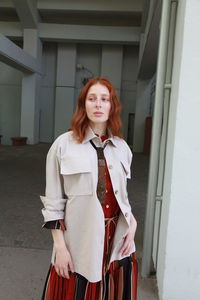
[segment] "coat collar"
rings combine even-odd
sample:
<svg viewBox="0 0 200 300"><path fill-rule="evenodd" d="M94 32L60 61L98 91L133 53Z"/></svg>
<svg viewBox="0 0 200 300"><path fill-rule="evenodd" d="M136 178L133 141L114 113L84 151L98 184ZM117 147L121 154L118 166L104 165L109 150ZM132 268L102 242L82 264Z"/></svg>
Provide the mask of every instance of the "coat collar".
<svg viewBox="0 0 200 300"><path fill-rule="evenodd" d="M90 141L91 140L96 139L94 140L99 141L99 137L95 135L95 134L90 126L87 127L89 128L87 128L85 136L82 142L82 143L86 143ZM107 130L108 132L109 137L107 141L111 141L111 143L114 144L112 145L116 147L117 145L115 141L114 137L109 129Z"/></svg>

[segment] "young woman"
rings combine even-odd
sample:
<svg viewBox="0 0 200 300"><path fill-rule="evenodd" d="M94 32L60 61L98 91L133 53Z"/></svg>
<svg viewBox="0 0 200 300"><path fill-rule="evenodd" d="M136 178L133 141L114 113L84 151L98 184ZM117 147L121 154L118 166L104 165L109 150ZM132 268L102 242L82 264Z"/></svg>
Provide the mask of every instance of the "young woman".
<svg viewBox="0 0 200 300"><path fill-rule="evenodd" d="M46 189L45 196L40 196L44 206L42 210L45 222L43 226L52 230L54 244L51 264L45 285L42 299L49 300L104 300L135 300L137 291L137 264L134 254L135 250L134 237L136 229L136 221L131 211L127 191L127 178L130 178L130 169L132 157L131 151L120 133L121 125L120 114L121 106L113 86L106 77L92 78L83 88L79 96L77 108L72 119L72 129L58 137L53 144L48 152L46 166Z"/></svg>

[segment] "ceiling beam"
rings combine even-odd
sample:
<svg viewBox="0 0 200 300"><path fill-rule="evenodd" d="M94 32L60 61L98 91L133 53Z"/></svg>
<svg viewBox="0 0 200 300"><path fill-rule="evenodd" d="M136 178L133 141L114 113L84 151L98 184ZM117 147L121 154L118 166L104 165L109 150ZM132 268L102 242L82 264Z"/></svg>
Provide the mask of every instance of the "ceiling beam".
<svg viewBox="0 0 200 300"><path fill-rule="evenodd" d="M37 6L40 11L40 9L57 10L62 10L71 11L69 10L85 11L89 12L90 11L109 11L114 12L118 11L123 12L123 11L132 12L142 12L143 8L143 1L139 0L127 0L123 1L119 0L103 0L99 1L87 0L81 1L83 0L66 0L38 0Z"/></svg>
<svg viewBox="0 0 200 300"><path fill-rule="evenodd" d="M1 61L23 72L26 72L31 73L35 72L42 75L42 69L41 65L38 60L33 57L30 55L7 38L0 34L0 61Z"/></svg>
<svg viewBox="0 0 200 300"><path fill-rule="evenodd" d="M148 0L123 0L125 1L117 0L108 0L110 1L104 0L99 1L89 0L75 0L77 1L71 0L31 0L33 1L37 1L37 7L38 11L46 11L46 10L50 11L67 12L74 11L86 13L89 12L93 13L98 12L105 12L113 13L117 12L138 13L142 13L143 9L143 1L150 1ZM0 8L14 8L14 1L18 2L18 0L0 0Z"/></svg>
<svg viewBox="0 0 200 300"><path fill-rule="evenodd" d="M16 11L21 22L23 28L27 28L36 29L38 25L38 21L39 23L41 21L37 8L37 2L34 0L13 0L14 6L15 4Z"/></svg>
<svg viewBox="0 0 200 300"><path fill-rule="evenodd" d="M65 41L82 42L104 43L133 44L139 44L140 36L140 27L130 27L106 26L84 25L54 24L40 23L38 27L39 31L39 37L43 40L63 42Z"/></svg>
<svg viewBox="0 0 200 300"><path fill-rule="evenodd" d="M72 41L75 42L105 43L134 44L138 45L140 40L140 27L108 26L81 25L56 24L39 23L38 28L38 37L45 41L66 42ZM0 32L4 35L10 38L17 39L23 39L23 32L21 28L20 23L14 22L0 22Z"/></svg>

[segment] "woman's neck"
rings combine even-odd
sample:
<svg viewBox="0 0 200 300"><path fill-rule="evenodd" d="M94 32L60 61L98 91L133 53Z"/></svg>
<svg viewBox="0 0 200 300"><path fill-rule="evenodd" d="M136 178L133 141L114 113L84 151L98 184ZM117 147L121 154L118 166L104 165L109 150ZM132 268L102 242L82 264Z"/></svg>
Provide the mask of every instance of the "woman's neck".
<svg viewBox="0 0 200 300"><path fill-rule="evenodd" d="M90 124L90 126L95 134L98 134L101 138L101 136L106 135L106 124L101 124L102 123L98 124Z"/></svg>

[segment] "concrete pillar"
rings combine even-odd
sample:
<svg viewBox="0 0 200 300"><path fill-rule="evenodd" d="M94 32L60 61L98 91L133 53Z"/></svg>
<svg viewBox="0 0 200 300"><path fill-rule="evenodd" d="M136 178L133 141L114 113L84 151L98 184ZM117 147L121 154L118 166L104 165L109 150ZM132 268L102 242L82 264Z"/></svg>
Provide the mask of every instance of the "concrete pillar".
<svg viewBox="0 0 200 300"><path fill-rule="evenodd" d="M108 77L118 91L118 95L120 95L121 83L122 72L123 54L123 46L107 45L103 45L102 48L102 52L101 71L101 76L103 76Z"/></svg>
<svg viewBox="0 0 200 300"><path fill-rule="evenodd" d="M22 81L21 107L21 120L20 135L28 137L28 143L33 144L39 142L39 100L40 80L41 76L35 73L36 74L24 74ZM41 61L42 51L42 43L38 37L38 33L37 29L24 29L24 50Z"/></svg>
<svg viewBox="0 0 200 300"><path fill-rule="evenodd" d="M172 89L170 103L168 136L167 137L166 162L162 208L158 258L157 278L159 291L160 300L175 300L182 299L195 300L200 299L200 261L199 257L200 249L199 235L200 221L199 215L200 209L200 189L199 180L200 158L200 133L199 135L200 121L199 82L200 74L200 37L199 33L200 23L200 1L194 0L183 0L178 3L177 25L176 29L174 59L174 64L172 78Z"/></svg>
<svg viewBox="0 0 200 300"><path fill-rule="evenodd" d="M57 68L56 87L55 110L55 116L54 139L59 135L67 131L70 127L70 123L74 108L75 79L76 65L76 44L58 44L57 63Z"/></svg>

